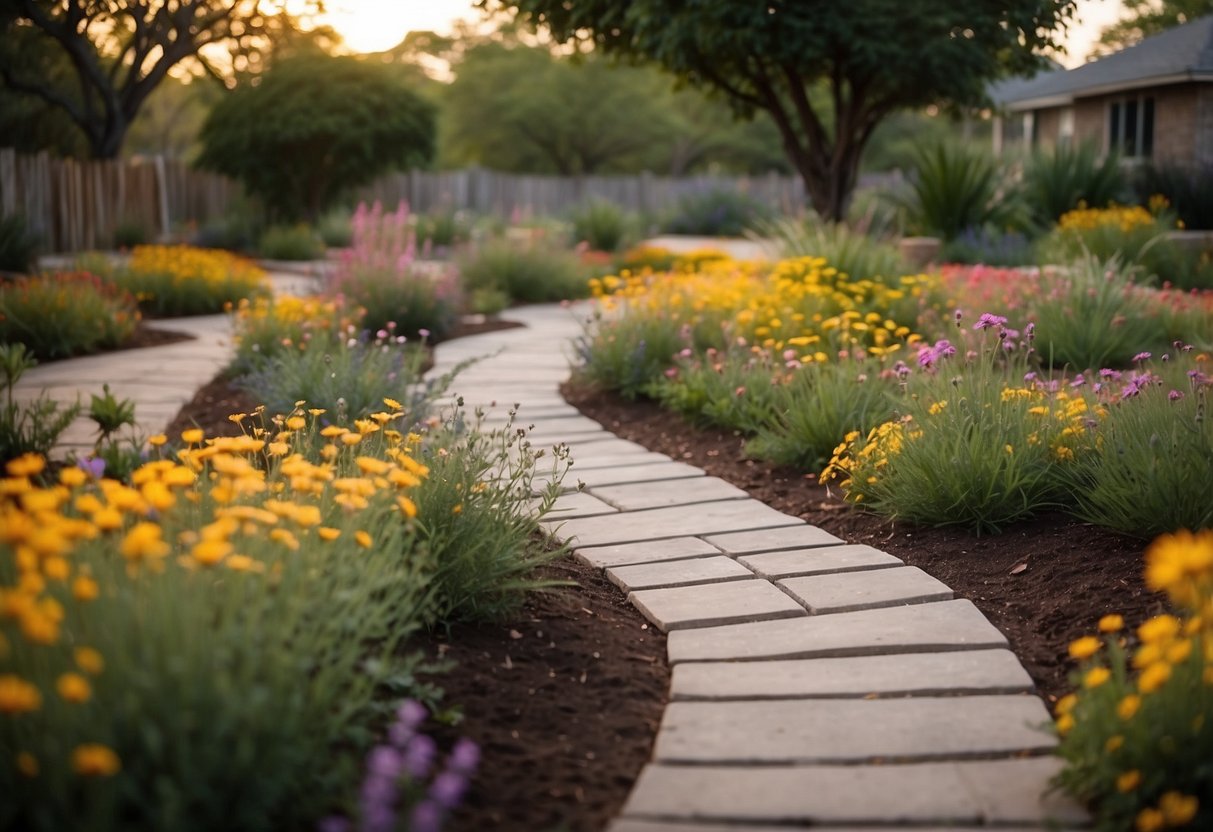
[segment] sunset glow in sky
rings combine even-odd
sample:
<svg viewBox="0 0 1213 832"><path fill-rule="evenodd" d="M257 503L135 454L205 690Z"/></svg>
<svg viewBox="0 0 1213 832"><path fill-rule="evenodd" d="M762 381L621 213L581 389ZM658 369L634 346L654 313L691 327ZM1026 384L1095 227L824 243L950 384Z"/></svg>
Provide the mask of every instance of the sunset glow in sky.
<svg viewBox="0 0 1213 832"><path fill-rule="evenodd" d="M441 33L449 31L453 22L459 19L474 21L481 19L481 13L470 0L326 0L327 13L319 20L334 27L342 36L350 49L357 52L370 52L386 50L399 43L410 30L431 30ZM1078 0L1078 25L1072 27L1066 64L1072 66L1080 64L1102 28L1116 19L1121 11L1121 0Z"/></svg>

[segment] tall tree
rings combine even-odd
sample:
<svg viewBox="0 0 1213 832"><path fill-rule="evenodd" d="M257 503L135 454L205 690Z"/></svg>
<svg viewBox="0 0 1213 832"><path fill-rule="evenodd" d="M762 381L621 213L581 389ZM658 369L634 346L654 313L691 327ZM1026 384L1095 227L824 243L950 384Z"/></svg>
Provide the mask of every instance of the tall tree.
<svg viewBox="0 0 1213 832"><path fill-rule="evenodd" d="M764 110L774 119L790 162L802 178L814 209L828 219L842 219L857 179L862 151L880 122L895 111L935 104L974 106L986 103L986 83L1007 71L1028 71L1041 64L1040 50L1058 47L1057 30L1071 17L1075 0L848 0L566 0L479 0L480 7L511 9L531 25L549 29L558 40L587 40L606 53L656 62L690 84L721 92L742 115ZM816 107L808 92L818 80L829 86L829 108Z"/></svg>
<svg viewBox="0 0 1213 832"><path fill-rule="evenodd" d="M206 53L212 47L228 46L235 70L250 66L250 60L275 34L294 29L293 19L283 13L268 14L259 0L0 0L0 82L8 93L30 96L65 114L85 135L92 157L109 159L118 155L129 126L142 105L173 68L193 60L213 74L221 74ZM319 8L319 0L312 0L309 10Z"/></svg>
<svg viewBox="0 0 1213 832"><path fill-rule="evenodd" d="M1092 57L1106 55L1132 45L1147 37L1213 13L1213 0L1122 0L1124 12L1119 20L1102 30L1099 41L1092 50Z"/></svg>

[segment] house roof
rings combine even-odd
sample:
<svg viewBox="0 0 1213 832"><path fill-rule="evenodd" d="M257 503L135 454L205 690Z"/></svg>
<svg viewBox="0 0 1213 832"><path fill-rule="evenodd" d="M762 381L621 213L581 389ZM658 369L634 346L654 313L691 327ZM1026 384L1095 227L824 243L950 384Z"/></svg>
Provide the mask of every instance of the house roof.
<svg viewBox="0 0 1213 832"><path fill-rule="evenodd" d="M1128 48L1073 69L1048 71L1029 79L1017 78L1007 79L991 87L990 94L996 105L1012 111L1066 105L1081 97L1187 81L1213 81L1213 14L1150 37Z"/></svg>

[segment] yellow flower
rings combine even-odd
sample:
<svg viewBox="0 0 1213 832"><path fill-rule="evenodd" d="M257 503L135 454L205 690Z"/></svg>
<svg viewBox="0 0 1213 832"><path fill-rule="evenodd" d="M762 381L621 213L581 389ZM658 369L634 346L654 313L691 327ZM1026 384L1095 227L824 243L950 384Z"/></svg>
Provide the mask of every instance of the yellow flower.
<svg viewBox="0 0 1213 832"><path fill-rule="evenodd" d="M363 530L359 530L355 532L355 539L359 546L370 549L373 544L373 541L369 533Z"/></svg>
<svg viewBox="0 0 1213 832"><path fill-rule="evenodd" d="M1056 720L1056 728L1060 736L1064 736L1070 732L1074 727L1075 723L1074 717L1070 714L1064 714Z"/></svg>
<svg viewBox="0 0 1213 832"><path fill-rule="evenodd" d="M1117 714L1123 720L1129 720L1136 714L1141 705L1141 698L1133 693L1124 697L1117 705Z"/></svg>
<svg viewBox="0 0 1213 832"><path fill-rule="evenodd" d="M1073 641L1069 646L1069 655L1076 660L1080 660L1088 658L1093 655L1101 649L1102 645L1101 641L1097 638L1092 636L1086 636Z"/></svg>
<svg viewBox="0 0 1213 832"><path fill-rule="evenodd" d="M38 710L41 705L41 695L37 687L13 674L0 675L0 713L14 714Z"/></svg>
<svg viewBox="0 0 1213 832"><path fill-rule="evenodd" d="M1199 802L1195 796L1184 795L1176 791L1169 791L1163 794L1159 802L1159 808L1167 824L1173 827L1181 827L1191 822L1197 813Z"/></svg>
<svg viewBox="0 0 1213 832"><path fill-rule="evenodd" d="M1116 786L1118 791L1122 793L1127 793L1137 788L1141 781L1141 774L1139 770L1133 769L1119 775L1116 779Z"/></svg>
<svg viewBox="0 0 1213 832"><path fill-rule="evenodd" d="M1122 615L1113 614L1102 616L1098 623L1098 628L1100 632L1111 633L1120 631L1124 626L1124 621Z"/></svg>
<svg viewBox="0 0 1213 832"><path fill-rule="evenodd" d="M394 399L385 397L382 401L386 406L395 410L403 410L403 405Z"/></svg>
<svg viewBox="0 0 1213 832"><path fill-rule="evenodd" d="M1158 809L1148 808L1142 810L1137 816L1135 823L1135 828L1136 832L1158 832L1165 827L1165 820L1162 814Z"/></svg>
<svg viewBox="0 0 1213 832"><path fill-rule="evenodd" d="M104 668L104 661L102 656L99 651L90 647L82 646L74 649L73 654L74 660L78 667L86 673L96 676L100 674Z"/></svg>
<svg viewBox="0 0 1213 832"><path fill-rule="evenodd" d="M16 767L19 773L28 778L33 778L39 776L40 768L36 758L28 752L23 751L18 753L16 760Z"/></svg>
<svg viewBox="0 0 1213 832"><path fill-rule="evenodd" d="M322 526L317 529L317 534L323 541L330 541L334 540L340 536L341 532L340 530L335 528Z"/></svg>
<svg viewBox="0 0 1213 832"><path fill-rule="evenodd" d="M1093 667L1085 675L1083 679L1083 685L1090 690L1101 685L1107 682L1111 675L1109 669L1102 667Z"/></svg>
<svg viewBox="0 0 1213 832"><path fill-rule="evenodd" d="M148 443L154 447L159 447L164 445L167 443L168 439L164 433L149 436Z"/></svg>
<svg viewBox="0 0 1213 832"><path fill-rule="evenodd" d="M1177 618L1170 615L1159 615L1148 620L1138 628L1138 634L1142 641L1147 644L1170 640L1180 631L1180 624Z"/></svg>
<svg viewBox="0 0 1213 832"><path fill-rule="evenodd" d="M1107 753L1112 753L1121 748L1124 744L1124 737L1120 735L1115 735L1110 737L1105 744L1105 749Z"/></svg>
<svg viewBox="0 0 1213 832"><path fill-rule="evenodd" d="M191 445L202 443L205 434L202 429L195 428L193 429L187 429L181 433L181 440Z"/></svg>
<svg viewBox="0 0 1213 832"><path fill-rule="evenodd" d="M1078 702L1078 698L1076 694L1070 693L1060 698L1055 705L1055 712L1059 715L1071 713Z"/></svg>
<svg viewBox="0 0 1213 832"><path fill-rule="evenodd" d="M286 425L289 430L295 431L304 429L306 426L306 420L300 416L291 416L286 421Z"/></svg>
<svg viewBox="0 0 1213 832"><path fill-rule="evenodd" d="M56 683L56 688L61 698L68 702L77 703L87 702L91 697L91 687L85 677L77 673L69 672L59 676Z"/></svg>
<svg viewBox="0 0 1213 832"><path fill-rule="evenodd" d="M63 485L72 488L82 485L87 481L89 475L82 469L76 466L62 468L59 474L59 482Z"/></svg>
<svg viewBox="0 0 1213 832"><path fill-rule="evenodd" d="M45 460L41 455L33 453L26 453L9 461L6 465L6 472L13 477L30 477L35 476L43 471L45 467Z"/></svg>
<svg viewBox="0 0 1213 832"><path fill-rule="evenodd" d="M397 505L406 516L411 519L416 517L418 512L416 504L410 499L400 495L396 500Z"/></svg>
<svg viewBox="0 0 1213 832"><path fill-rule="evenodd" d="M133 561L163 557L168 554L170 547L162 538L162 529L155 523L145 521L136 524L125 536L120 546L120 552L127 559Z"/></svg>
<svg viewBox="0 0 1213 832"><path fill-rule="evenodd" d="M1163 662L1157 662L1145 668L1140 675L1138 681L1138 688L1144 694L1152 693L1162 687L1171 676L1171 666Z"/></svg>
<svg viewBox="0 0 1213 832"><path fill-rule="evenodd" d="M191 550L191 556L202 565L207 566L215 565L224 559L232 550L232 544L222 539L204 539L193 546Z"/></svg>
<svg viewBox="0 0 1213 832"><path fill-rule="evenodd" d="M74 749L71 756L71 763L74 772L84 777L107 777L117 773L121 768L120 761L116 753L104 745L96 744L83 744Z"/></svg>

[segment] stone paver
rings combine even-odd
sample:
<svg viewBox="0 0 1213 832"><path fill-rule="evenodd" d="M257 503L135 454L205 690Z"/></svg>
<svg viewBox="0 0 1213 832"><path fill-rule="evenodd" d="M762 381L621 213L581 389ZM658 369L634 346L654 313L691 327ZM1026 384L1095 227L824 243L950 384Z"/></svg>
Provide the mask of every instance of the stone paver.
<svg viewBox="0 0 1213 832"><path fill-rule="evenodd" d="M1056 736L1041 727L1051 724L1051 718L1038 697L1011 695L925 697L921 698L788 700L707 702L674 701L667 706L654 749L654 760L663 763L839 764L894 759L905 761L969 758L999 754L1048 751L1056 745Z"/></svg>
<svg viewBox="0 0 1213 832"><path fill-rule="evenodd" d="M769 529L760 531L740 530L730 533L716 533L704 538L727 554L740 555L779 550L840 545L844 541L814 526L802 525L795 528L783 529Z"/></svg>
<svg viewBox="0 0 1213 832"><path fill-rule="evenodd" d="M614 514L618 513L618 509L586 493L578 492L562 494L557 498L550 511L545 517L551 520L558 520Z"/></svg>
<svg viewBox="0 0 1213 832"><path fill-rule="evenodd" d="M734 622L752 622L802 616L807 614L804 608L768 582L760 579L751 579L691 587L680 587L635 591L628 598L645 616L664 632L699 627L709 627Z"/></svg>
<svg viewBox="0 0 1213 832"><path fill-rule="evenodd" d="M613 567L607 569L608 578L626 592L636 590L713 583L753 578L754 574L731 558L720 556Z"/></svg>
<svg viewBox="0 0 1213 832"><path fill-rule="evenodd" d="M578 546L595 546L683 536L713 534L729 528L760 529L782 526L804 526L803 521L777 511L756 500L749 499L712 502L690 506L677 506L628 513L625 518L611 517L588 518L570 521L557 532L562 538L574 540ZM592 490L594 483L587 483Z"/></svg>
<svg viewBox="0 0 1213 832"><path fill-rule="evenodd" d="M815 614L837 613L891 606L949 600L954 596L952 590L944 584L916 567L904 566L867 572L851 572L792 578L781 580L776 583L801 601Z"/></svg>
<svg viewBox="0 0 1213 832"><path fill-rule="evenodd" d="M1049 792L1049 780L1060 769L1060 760L1046 757L998 761L947 762L872 766L671 766L650 764L643 770L623 810L624 817L751 823L921 825L1047 824L1083 824L1086 815L1073 802Z"/></svg>
<svg viewBox="0 0 1213 832"><path fill-rule="evenodd" d="M667 506L682 505L730 499L744 499L748 497L747 492L718 478L706 476L687 481L662 481L597 487L592 490L595 496L624 510L640 510Z"/></svg>
<svg viewBox="0 0 1213 832"><path fill-rule="evenodd" d="M733 824L702 823L621 818L611 823L605 832L803 832L804 826ZM813 832L888 832L888 827L865 826L827 827L814 825ZM932 826L915 826L913 832L990 832L979 827Z"/></svg>
<svg viewBox="0 0 1213 832"><path fill-rule="evenodd" d="M903 652L926 652L1005 647L1007 640L967 599L803 618L782 621L769 621L672 632L668 640L669 659L672 664L684 661L773 659L885 654Z"/></svg>
<svg viewBox="0 0 1213 832"><path fill-rule="evenodd" d="M574 461L571 476L582 482L589 488L627 483L661 480L683 479L706 476L702 470L682 463L670 461L654 463L624 464L607 467L596 467L588 468L577 462L580 455L575 449L572 456ZM620 462L628 461L627 458L620 457Z"/></svg>
<svg viewBox="0 0 1213 832"><path fill-rule="evenodd" d="M657 562L719 555L720 551L701 539L690 537L683 537L657 541L651 541L595 547L580 547L574 550L574 556L582 562L592 566L603 568L633 564Z"/></svg>
<svg viewBox="0 0 1213 832"><path fill-rule="evenodd" d="M760 576L774 579L810 575L884 568L904 565L904 561L866 545L844 545L818 548L780 551L739 556L738 560Z"/></svg>
<svg viewBox="0 0 1213 832"><path fill-rule="evenodd" d="M675 665L672 672L670 697L674 700L772 699L960 694L1026 693L1033 689L1033 682L1013 653L1004 649L940 652L854 657L738 662L686 662Z"/></svg>

